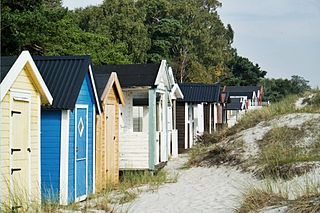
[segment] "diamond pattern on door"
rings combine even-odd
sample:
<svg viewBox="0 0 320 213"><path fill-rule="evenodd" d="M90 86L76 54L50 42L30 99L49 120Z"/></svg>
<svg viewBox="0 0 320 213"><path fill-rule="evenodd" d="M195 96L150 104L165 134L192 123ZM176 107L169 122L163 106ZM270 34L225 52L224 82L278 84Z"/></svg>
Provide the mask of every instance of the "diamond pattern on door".
<svg viewBox="0 0 320 213"><path fill-rule="evenodd" d="M78 129L80 137L82 137L83 132L84 128L83 120L81 116L78 124Z"/></svg>

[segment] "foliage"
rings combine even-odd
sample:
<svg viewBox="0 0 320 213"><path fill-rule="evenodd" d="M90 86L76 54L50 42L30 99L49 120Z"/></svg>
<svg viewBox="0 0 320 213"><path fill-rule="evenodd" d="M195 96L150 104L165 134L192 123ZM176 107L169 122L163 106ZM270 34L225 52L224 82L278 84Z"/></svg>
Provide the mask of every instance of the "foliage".
<svg viewBox="0 0 320 213"><path fill-rule="evenodd" d="M3 0L1 4L1 21L2 25L1 32L1 47L2 55L17 55L21 50L28 49L32 54L43 55L61 55L82 54L91 55L93 62L97 64L105 63L114 64L158 62L162 59L166 59L172 64L178 81L204 82L209 83L232 77L232 79L243 84L256 84L264 74L257 65L253 65L248 59L237 56L236 50L231 47L234 33L230 25L223 24L216 10L222 4L217 0L179 0L175 1L165 0L117 0L105 1L100 5L72 11L62 7L61 0L17 1Z"/></svg>
<svg viewBox="0 0 320 213"><path fill-rule="evenodd" d="M233 58L229 63L228 65L230 68L232 74L222 82L228 85L239 85L243 86L248 85L257 85L260 81L261 79L265 77L266 73L266 71L262 71L258 64L254 64L247 58L239 56L236 54Z"/></svg>
<svg viewBox="0 0 320 213"><path fill-rule="evenodd" d="M278 101L289 95L294 94L301 94L306 91L310 89L310 86L308 85L308 81L304 79L305 78L299 76L293 75L290 80L288 79L263 79L261 84L264 86L264 90L265 94L264 98L265 100L269 100L272 102Z"/></svg>

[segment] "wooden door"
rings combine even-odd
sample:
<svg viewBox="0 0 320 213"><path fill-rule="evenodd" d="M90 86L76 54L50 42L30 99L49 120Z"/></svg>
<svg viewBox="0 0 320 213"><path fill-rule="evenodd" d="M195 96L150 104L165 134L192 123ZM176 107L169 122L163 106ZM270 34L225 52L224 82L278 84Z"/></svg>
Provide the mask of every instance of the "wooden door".
<svg viewBox="0 0 320 213"><path fill-rule="evenodd" d="M30 191L31 187L30 178L30 155L31 151L29 137L30 131L30 127L29 102L17 100L13 99L11 114L12 120L12 134L11 151L10 149L11 157L11 181L12 179L11 186L13 196L12 198L20 197L21 202L26 202L26 198L29 202L30 196ZM21 204L17 203L14 200L12 203L12 209L19 208Z"/></svg>
<svg viewBox="0 0 320 213"><path fill-rule="evenodd" d="M117 160L118 155L115 153L118 151L117 146L117 137L115 129L116 125L116 121L115 116L116 112L115 105L107 105L106 110L106 143L105 147L106 147L105 159L106 171L107 183L109 182L113 183L118 172L117 162L118 158Z"/></svg>
<svg viewBox="0 0 320 213"><path fill-rule="evenodd" d="M75 180L76 188L76 200L82 200L86 197L87 193L87 147L88 137L87 133L88 127L88 109L86 108L77 108L76 119L77 123L76 124L76 148L75 152L76 162L76 182Z"/></svg>

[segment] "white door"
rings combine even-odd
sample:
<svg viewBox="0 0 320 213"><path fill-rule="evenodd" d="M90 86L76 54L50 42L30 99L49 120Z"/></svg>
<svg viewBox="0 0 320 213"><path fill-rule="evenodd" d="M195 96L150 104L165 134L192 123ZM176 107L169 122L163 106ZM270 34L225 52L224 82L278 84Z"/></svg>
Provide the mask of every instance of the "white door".
<svg viewBox="0 0 320 213"><path fill-rule="evenodd" d="M31 185L30 178L30 156L31 150L29 138L30 134L30 127L29 102L13 98L12 103L11 117L12 125L12 138L10 151L11 159L11 169L10 167L12 197L11 199L12 203L12 207L13 211L15 211L20 208L21 208L25 201L29 202Z"/></svg>

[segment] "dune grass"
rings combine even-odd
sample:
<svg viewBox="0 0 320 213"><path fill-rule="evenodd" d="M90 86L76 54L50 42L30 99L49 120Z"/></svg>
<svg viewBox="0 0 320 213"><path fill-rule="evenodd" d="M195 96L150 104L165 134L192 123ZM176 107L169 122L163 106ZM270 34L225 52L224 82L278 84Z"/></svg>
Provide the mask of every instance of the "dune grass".
<svg viewBox="0 0 320 213"><path fill-rule="evenodd" d="M305 131L303 129L295 128L290 128L285 126L283 127L276 127L272 129L265 135L263 139L258 142L260 153L258 159L254 163L258 165L263 168L260 175L265 177L282 178L286 179L296 175L302 174L306 172L311 168L307 165L300 167L296 167L294 166L296 163L318 161L320 160L320 149L317 141L308 147L302 148L296 145L305 135Z"/></svg>
<svg viewBox="0 0 320 213"><path fill-rule="evenodd" d="M239 212L258 212L262 209L266 207L286 207L286 212L295 213L313 212L316 213L320 211L320 180L317 173L312 176L307 176L303 178L298 179L292 182L285 182L271 179L267 179L258 185L254 186L243 192L243 197L241 205L236 211Z"/></svg>

